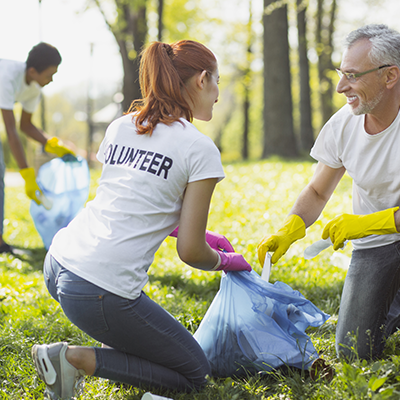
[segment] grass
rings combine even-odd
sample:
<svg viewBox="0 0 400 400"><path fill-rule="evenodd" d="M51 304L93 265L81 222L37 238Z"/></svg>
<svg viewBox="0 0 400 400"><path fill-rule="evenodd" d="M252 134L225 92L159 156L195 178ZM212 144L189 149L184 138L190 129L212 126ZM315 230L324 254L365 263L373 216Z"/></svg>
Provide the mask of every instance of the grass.
<svg viewBox="0 0 400 400"><path fill-rule="evenodd" d="M305 247L320 238L323 225L340 212L351 212L351 180L345 176L320 218L308 231L306 238L294 244L287 254L272 268L271 281L283 281L298 290L320 308L333 316L321 328L308 330L315 346L325 360L335 368L335 377L330 383L323 380L311 381L307 371L283 369L262 376L258 375L240 379L222 379L210 378L206 387L199 393L154 392L177 400L238 399L398 399L400 395L400 339L397 333L391 337L381 360L368 362L357 360L349 364L336 359L334 347L335 330L340 297L346 271L343 267L351 253L351 245L336 253L329 249L311 261L301 258ZM67 341L72 344L99 345L82 333L69 322L56 302L51 299L44 285L41 272L45 249L29 215L29 202L21 187L8 187L6 191L6 239L21 252L15 256L0 255L0 399L43 399L44 385L36 376L30 354L31 345L38 342ZM212 202L208 228L221 233L229 238L237 251L242 253L257 272L261 272L256 255L256 246L264 235L274 232L281 225L297 196L312 175L315 165L309 162L274 160L225 165L227 178L218 185ZM149 270L150 280L145 289L146 293L171 313L193 334L219 288L220 274L199 271L186 266L177 258L174 239L168 238L157 252L154 264ZM145 390L116 384L98 378L87 378L84 399L140 399ZM92 179L91 198L94 194L98 173L94 173Z"/></svg>

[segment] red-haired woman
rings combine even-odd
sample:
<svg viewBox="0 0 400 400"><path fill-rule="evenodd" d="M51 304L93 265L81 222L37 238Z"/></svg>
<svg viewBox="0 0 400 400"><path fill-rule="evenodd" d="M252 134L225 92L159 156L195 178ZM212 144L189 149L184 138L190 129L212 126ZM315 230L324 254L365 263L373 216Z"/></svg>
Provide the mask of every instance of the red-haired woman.
<svg viewBox="0 0 400 400"><path fill-rule="evenodd" d="M50 295L59 302L70 321L93 338L107 346L100 347L85 347L69 346L65 343L33 345L32 354L38 374L45 381L49 395L56 399L70 398L85 374L109 379L133 385L186 391L201 388L210 369L208 362L201 348L189 332L167 312L149 298L142 290L148 280L147 272L161 243L173 231L177 238L177 250L181 260L193 267L204 270L252 270L241 255L236 253L225 238L206 230L209 205L215 185L224 175L219 152L212 140L198 131L191 123L193 118L208 121L212 118L213 105L218 101L218 67L214 54L201 43L185 40L170 44L155 42L148 46L141 55L140 82L143 98L140 102L134 102L128 113L110 124L97 155L103 166L102 174L96 196L72 222L55 236L44 264L44 276Z"/></svg>

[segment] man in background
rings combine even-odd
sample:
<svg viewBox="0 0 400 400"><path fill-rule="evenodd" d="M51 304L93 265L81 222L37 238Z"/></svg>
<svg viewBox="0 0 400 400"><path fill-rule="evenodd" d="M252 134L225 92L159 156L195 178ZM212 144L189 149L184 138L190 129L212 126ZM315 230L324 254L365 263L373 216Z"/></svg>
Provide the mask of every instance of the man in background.
<svg viewBox="0 0 400 400"><path fill-rule="evenodd" d="M0 107L10 148L25 182L25 190L28 197L40 204L41 190L37 184L34 169L28 166L25 153L17 129L13 110L15 101L21 103L22 109L20 120L20 130L29 137L42 144L47 152L55 154L59 157L73 152L68 148L56 137L51 138L44 132L32 123L32 114L38 106L41 96L41 88L52 82L53 76L56 72L61 61L61 56L56 48L46 43L41 42L32 48L28 55L26 62L0 59ZM4 200L4 181L5 167L3 151L0 144L0 253L13 253L12 247L3 240Z"/></svg>

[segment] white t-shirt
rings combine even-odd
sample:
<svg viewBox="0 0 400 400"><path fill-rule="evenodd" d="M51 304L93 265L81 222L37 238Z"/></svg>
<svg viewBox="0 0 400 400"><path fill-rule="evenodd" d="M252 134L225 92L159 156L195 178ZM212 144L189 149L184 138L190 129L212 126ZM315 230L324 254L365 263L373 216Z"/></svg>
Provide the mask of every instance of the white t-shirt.
<svg viewBox="0 0 400 400"><path fill-rule="evenodd" d="M20 102L24 110L29 113L33 113L35 110L40 100L41 92L40 86L36 81L32 81L29 85L25 81L26 63L12 60L0 59L0 109L13 110L15 102Z"/></svg>
<svg viewBox="0 0 400 400"><path fill-rule="evenodd" d="M400 113L387 129L375 135L368 134L364 128L365 115L357 116L352 114L347 104L335 114L331 118L322 129L311 151L311 156L331 168L345 167L348 173L353 180L353 214L362 215L369 214L400 205ZM364 249L382 246L400 240L400 234L389 234L385 235L373 235L352 241L354 249Z"/></svg>
<svg viewBox="0 0 400 400"><path fill-rule="evenodd" d="M223 179L224 174L219 151L211 139L201 133L190 123L182 119L169 126L159 123L151 135L138 135L131 115L126 115L111 123L101 144L97 156L98 160L104 164L96 195L68 226L57 233L49 250L55 259L70 271L100 287L125 298L134 299L139 296L148 279L147 272L161 243L178 225L185 188L188 183L209 178Z"/></svg>

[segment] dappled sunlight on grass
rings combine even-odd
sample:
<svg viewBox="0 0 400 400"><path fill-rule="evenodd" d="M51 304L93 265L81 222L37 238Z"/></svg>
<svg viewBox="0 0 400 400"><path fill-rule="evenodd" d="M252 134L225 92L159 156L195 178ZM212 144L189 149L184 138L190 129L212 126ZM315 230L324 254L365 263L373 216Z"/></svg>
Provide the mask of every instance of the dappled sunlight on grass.
<svg viewBox="0 0 400 400"><path fill-rule="evenodd" d="M283 369L266 374L239 379L224 379L210 378L206 387L198 393L158 393L176 400L253 399L356 399L360 398L393 399L400 397L400 338L397 334L391 337L382 360L375 362L355 361L348 365L336 358L334 339L341 292L346 272L346 263L351 255L351 245L335 253L330 247L312 260L305 260L302 255L306 247L320 238L324 225L338 214L345 212L351 213L351 179L345 175L318 221L308 229L306 237L296 242L271 270L270 282L282 281L299 291L322 310L330 314L331 318L321 327L307 329L315 347L337 372L331 384L321 379L315 382L310 379L307 371ZM5 239L20 251L18 255L0 255L0 380L0 394L7 399L38 399L43 397L44 384L36 377L30 355L31 344L66 340L72 344L100 346L68 321L57 302L51 299L44 284L41 270L46 251L29 214L29 201L21 187L6 188L6 208ZM258 244L265 235L271 234L280 228L300 192L312 177L316 164L310 162L271 160L266 161L225 164L226 178L217 185L211 204L208 229L225 235L257 272L261 273L256 250ZM160 247L149 270L149 281L143 290L154 300L167 310L191 332L195 332L219 288L222 272L207 272L194 269L181 262L176 251L176 239L169 237ZM106 380L87 378L86 393L82 398L139 400L145 390L113 383ZM94 197L100 172L95 170L92 175L89 199Z"/></svg>

